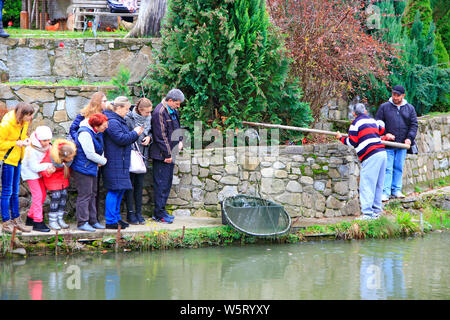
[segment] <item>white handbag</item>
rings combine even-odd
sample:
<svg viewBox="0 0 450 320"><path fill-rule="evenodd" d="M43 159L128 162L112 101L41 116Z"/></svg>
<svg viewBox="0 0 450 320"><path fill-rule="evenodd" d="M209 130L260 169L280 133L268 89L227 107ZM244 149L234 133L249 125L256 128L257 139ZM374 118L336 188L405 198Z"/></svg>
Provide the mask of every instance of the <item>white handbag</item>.
<svg viewBox="0 0 450 320"><path fill-rule="evenodd" d="M136 143L135 144L136 149L132 149L131 151L129 172L137 174L141 174L146 173L147 169L144 161L144 157L139 150L139 149Z"/></svg>

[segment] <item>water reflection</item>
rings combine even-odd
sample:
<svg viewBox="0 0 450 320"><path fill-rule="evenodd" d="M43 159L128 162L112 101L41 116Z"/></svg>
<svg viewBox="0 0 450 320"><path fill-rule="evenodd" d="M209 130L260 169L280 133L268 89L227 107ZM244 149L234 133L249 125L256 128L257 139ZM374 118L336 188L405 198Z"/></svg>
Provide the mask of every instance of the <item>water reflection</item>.
<svg viewBox="0 0 450 320"><path fill-rule="evenodd" d="M86 254L69 257L32 257L22 260L9 259L0 262L0 299L194 299L402 299L449 299L449 254L450 234L443 233L415 239L321 242L307 243L292 245L264 245L240 247L175 250L140 253L106 254Z"/></svg>

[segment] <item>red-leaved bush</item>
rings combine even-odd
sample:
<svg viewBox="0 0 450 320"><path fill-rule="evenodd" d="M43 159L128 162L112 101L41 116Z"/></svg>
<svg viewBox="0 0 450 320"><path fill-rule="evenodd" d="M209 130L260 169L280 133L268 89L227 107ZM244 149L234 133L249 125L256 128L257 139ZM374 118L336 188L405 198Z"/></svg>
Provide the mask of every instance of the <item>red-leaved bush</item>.
<svg viewBox="0 0 450 320"><path fill-rule="evenodd" d="M388 45L380 42L366 33L366 18L364 0L267 0L267 7L272 20L287 35L286 44L292 55L294 62L292 66L293 75L299 78L301 86L304 92L303 101L309 102L314 118L318 119L320 108L331 98L344 93L354 94L361 90L360 85L371 82L367 80L370 75L387 83L389 60L391 49Z"/></svg>

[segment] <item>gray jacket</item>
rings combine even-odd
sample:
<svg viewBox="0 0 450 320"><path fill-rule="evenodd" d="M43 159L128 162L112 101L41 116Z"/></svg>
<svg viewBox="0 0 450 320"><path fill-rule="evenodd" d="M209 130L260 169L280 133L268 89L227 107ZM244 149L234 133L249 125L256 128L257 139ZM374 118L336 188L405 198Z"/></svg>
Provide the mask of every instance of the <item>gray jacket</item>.
<svg viewBox="0 0 450 320"><path fill-rule="evenodd" d="M145 117L140 115L136 113L135 108L132 111L128 112L124 119L125 119L126 123L130 130L133 130L135 127L140 126L144 127L144 131L139 137L135 144L131 145L133 149L136 149L135 145L137 144L140 152L143 154L146 165L148 165L149 147L153 141L151 131L151 115ZM142 140L149 135L151 139L149 145L145 146L142 145Z"/></svg>

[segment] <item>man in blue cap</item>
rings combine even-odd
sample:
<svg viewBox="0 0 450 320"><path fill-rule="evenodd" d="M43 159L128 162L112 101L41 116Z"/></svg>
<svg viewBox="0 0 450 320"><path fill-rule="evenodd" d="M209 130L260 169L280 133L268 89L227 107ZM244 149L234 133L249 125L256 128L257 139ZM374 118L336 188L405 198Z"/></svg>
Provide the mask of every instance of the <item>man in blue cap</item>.
<svg viewBox="0 0 450 320"><path fill-rule="evenodd" d="M413 144L418 128L417 115L414 107L405 100L405 91L404 87L400 85L395 85L392 90L392 96L388 102L382 104L377 111L375 118L384 122L385 126L386 140L389 140L410 145ZM398 148L386 147L387 157L387 161L384 186L382 200L387 202L391 196L398 198L404 198L405 196L402 192L402 180L404 163L406 158L407 150Z"/></svg>
<svg viewBox="0 0 450 320"><path fill-rule="evenodd" d="M0 0L0 37L5 38L9 37L9 34L4 31L3 27L2 16L4 0Z"/></svg>

